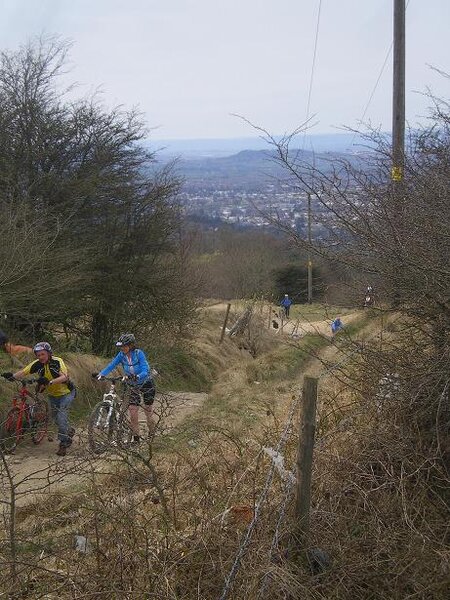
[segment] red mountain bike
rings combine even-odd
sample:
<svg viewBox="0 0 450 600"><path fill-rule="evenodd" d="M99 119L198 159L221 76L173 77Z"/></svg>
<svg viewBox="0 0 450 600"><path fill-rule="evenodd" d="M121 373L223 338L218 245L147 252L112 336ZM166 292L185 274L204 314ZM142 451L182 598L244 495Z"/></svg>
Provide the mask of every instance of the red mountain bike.
<svg viewBox="0 0 450 600"><path fill-rule="evenodd" d="M48 403L36 392L32 393L26 386L37 382L32 379L19 381L20 386L18 392L14 397L12 401L12 406L8 412L0 425L0 445L5 452L12 452L17 446L20 441L26 434L30 434L33 443L38 444L46 437L48 428L49 418Z"/></svg>

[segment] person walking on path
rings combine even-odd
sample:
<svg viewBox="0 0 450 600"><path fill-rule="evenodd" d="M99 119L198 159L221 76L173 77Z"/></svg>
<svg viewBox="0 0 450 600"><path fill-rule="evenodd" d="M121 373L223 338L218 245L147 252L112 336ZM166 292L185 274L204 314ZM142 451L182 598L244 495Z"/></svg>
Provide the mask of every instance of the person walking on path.
<svg viewBox="0 0 450 600"><path fill-rule="evenodd" d="M129 332L120 336L115 345L121 350L112 361L101 371L96 376L99 381L106 376L115 368L120 366L130 381L131 386L131 390L128 407L130 415L131 428L133 433L133 442L137 444L140 442L140 436L138 414L142 393L144 404L144 410L146 417L149 434L151 435L155 429L155 425L152 406L155 398L156 390L151 373L151 369L144 352L140 349L136 347L136 340L134 335Z"/></svg>
<svg viewBox="0 0 450 600"><path fill-rule="evenodd" d="M292 301L289 297L286 293L280 304L283 308L285 313L286 318L289 318L290 308L291 304L292 306Z"/></svg>
<svg viewBox="0 0 450 600"><path fill-rule="evenodd" d="M76 395L75 385L70 381L67 368L63 360L53 354L50 343L44 341L36 344L33 349L36 359L15 373L2 373L3 377L10 381L20 380L29 375L37 376L38 392L46 391L49 399L52 416L58 428L59 447L56 453L59 456L65 456L67 449L71 444L75 431L69 424L68 410Z"/></svg>
<svg viewBox="0 0 450 600"><path fill-rule="evenodd" d="M364 308L371 306L373 306L374 302L374 290L372 286L368 284L366 291L364 303Z"/></svg>

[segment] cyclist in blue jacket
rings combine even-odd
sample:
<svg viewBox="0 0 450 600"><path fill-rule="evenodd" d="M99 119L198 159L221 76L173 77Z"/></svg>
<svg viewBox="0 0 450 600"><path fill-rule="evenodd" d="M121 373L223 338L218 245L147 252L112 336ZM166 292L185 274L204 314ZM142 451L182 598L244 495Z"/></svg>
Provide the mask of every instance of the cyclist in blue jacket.
<svg viewBox="0 0 450 600"><path fill-rule="evenodd" d="M151 369L144 352L140 349L136 347L136 340L134 335L129 332L120 336L116 344L120 350L116 357L96 376L100 380L106 376L115 368L121 366L126 376L130 379L131 389L129 400L129 409L131 426L133 433L133 441L138 444L140 440L138 413L142 393L148 429L150 434L154 431L155 425L152 406L155 398L156 390L151 374Z"/></svg>

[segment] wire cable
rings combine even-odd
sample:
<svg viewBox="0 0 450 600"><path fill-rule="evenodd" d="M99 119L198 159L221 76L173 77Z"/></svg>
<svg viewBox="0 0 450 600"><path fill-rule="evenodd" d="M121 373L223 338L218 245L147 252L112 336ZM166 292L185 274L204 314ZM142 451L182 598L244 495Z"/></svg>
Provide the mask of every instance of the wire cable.
<svg viewBox="0 0 450 600"><path fill-rule="evenodd" d="M363 123L366 115L377 89L383 75L389 59L393 49L393 40L390 45L383 63L376 81L374 86L371 92L362 114L361 118L357 122L360 128ZM355 131L355 132L350 143L350 149L353 145L356 137L360 132L360 129ZM411 0L408 0L405 11L407 10Z"/></svg>
<svg viewBox="0 0 450 600"><path fill-rule="evenodd" d="M308 121L310 114L310 110L314 77L316 64L317 53L320 23L322 0L319 0L318 14L317 19L314 44L313 55L310 78L308 95L306 112L305 123ZM306 128L305 130L303 140L302 150L304 150L306 137Z"/></svg>

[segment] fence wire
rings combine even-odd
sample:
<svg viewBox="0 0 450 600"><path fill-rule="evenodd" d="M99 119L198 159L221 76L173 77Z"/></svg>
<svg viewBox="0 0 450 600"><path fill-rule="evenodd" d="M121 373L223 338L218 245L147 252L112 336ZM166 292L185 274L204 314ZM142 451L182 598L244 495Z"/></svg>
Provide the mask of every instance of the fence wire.
<svg viewBox="0 0 450 600"><path fill-rule="evenodd" d="M261 493L255 508L253 519L249 525L236 554L233 564L226 578L223 590L219 600L227 600L234 583L237 574L241 565L242 560L248 548L253 532L260 517L263 505L268 495L276 468L275 462L272 461L263 490ZM272 539L269 556L271 562L275 551L278 547L281 530L294 489L294 482L288 479L274 535ZM290 435L292 423L298 406L302 397L300 393L293 402L281 437L275 450L279 452L283 449ZM347 364L353 359L355 355L361 352L361 347L358 346L338 362L332 365L324 370L317 379L322 381ZM266 573L263 579L261 587L258 594L258 599L263 598L266 591L270 575L270 573ZM380 330L375 332L364 341L369 341L385 330L385 327ZM324 442L323 437L319 442Z"/></svg>
<svg viewBox="0 0 450 600"><path fill-rule="evenodd" d="M233 586L235 578L240 567L242 559L247 551L253 532L260 517L263 505L267 498L272 482L276 468L275 462L273 460L269 469L265 484L256 504L253 518L248 527L245 535L236 554L233 564L225 580L224 588L219 600L226 600ZM298 395L292 403L290 411L282 434L277 444L276 451L280 453L284 447L292 431L292 423L302 396Z"/></svg>

